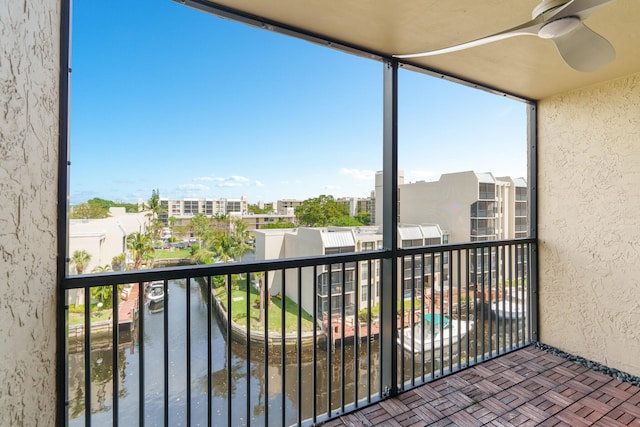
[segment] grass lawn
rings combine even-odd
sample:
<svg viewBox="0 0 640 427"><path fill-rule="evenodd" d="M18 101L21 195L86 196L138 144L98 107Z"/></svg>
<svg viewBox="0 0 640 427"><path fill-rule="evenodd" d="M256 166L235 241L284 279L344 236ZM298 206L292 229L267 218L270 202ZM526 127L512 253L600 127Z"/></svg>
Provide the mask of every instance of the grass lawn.
<svg viewBox="0 0 640 427"><path fill-rule="evenodd" d="M247 322L246 301L247 296L245 280L240 282L238 289L232 290L231 316L233 321L240 326L246 326ZM271 300L272 304L268 309L268 324L270 332L281 332L282 299L272 296ZM254 303L259 299L258 290L251 285L249 295L250 309L249 313L250 323L250 329L254 331L264 330L263 325L258 322L259 318L259 305ZM298 306L290 298L285 297L285 333L292 333L297 331L297 320ZM313 330L313 320L311 316L303 310L301 324L303 332L309 332ZM227 293L225 287L213 288L216 293L221 300L224 307L227 308Z"/></svg>
<svg viewBox="0 0 640 427"><path fill-rule="evenodd" d="M191 254L190 249L178 249L174 248L169 250L159 249L161 250L155 250L155 259L162 259L183 258L189 258L190 254Z"/></svg>
<svg viewBox="0 0 640 427"><path fill-rule="evenodd" d="M91 323L109 320L111 317L112 312L111 308L99 310L95 307L91 307ZM79 305L69 312L69 325L76 325L84 323L84 305Z"/></svg>

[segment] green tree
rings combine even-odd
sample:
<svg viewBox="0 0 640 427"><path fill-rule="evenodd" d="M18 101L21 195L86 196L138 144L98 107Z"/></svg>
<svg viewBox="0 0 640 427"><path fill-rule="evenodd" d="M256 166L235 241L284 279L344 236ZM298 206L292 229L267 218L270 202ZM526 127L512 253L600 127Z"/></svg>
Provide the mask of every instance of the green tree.
<svg viewBox="0 0 640 427"><path fill-rule="evenodd" d="M71 211L69 215L71 219L95 219L106 218L109 216L108 209L102 208L100 205L92 203L82 203L79 205L74 207Z"/></svg>
<svg viewBox="0 0 640 427"><path fill-rule="evenodd" d="M114 207L125 207L125 211L131 213L138 212L138 205L135 203L130 203L116 202L109 200L104 199L95 197L87 201L90 204L99 206L103 209L108 212L109 208Z"/></svg>
<svg viewBox="0 0 640 427"><path fill-rule="evenodd" d="M171 234L173 237L174 233L174 229L175 225L177 222L177 218L174 216L170 216L167 221L170 228Z"/></svg>
<svg viewBox="0 0 640 427"><path fill-rule="evenodd" d="M159 190L155 189L157 190L152 190L152 194L150 198L145 206L146 210L150 211L152 215L152 220L155 220L159 218L159 216L164 210L160 202Z"/></svg>
<svg viewBox="0 0 640 427"><path fill-rule="evenodd" d="M363 226L364 224L356 219L355 217L350 217L352 216L344 215L346 216L342 216L332 219L330 226L331 225L344 227Z"/></svg>
<svg viewBox="0 0 640 427"><path fill-rule="evenodd" d="M143 233L136 232L127 236L127 248L132 252L134 263L134 269L140 269L143 261L153 260L155 252L151 236L147 233L143 234Z"/></svg>
<svg viewBox="0 0 640 427"><path fill-rule="evenodd" d="M333 224L336 219L343 216L348 216L348 206L342 204L338 204L332 196L328 195L322 195L316 198L311 198L306 200L299 206L295 208L295 214L298 221L302 226L318 227L322 227Z"/></svg>
<svg viewBox="0 0 640 427"><path fill-rule="evenodd" d="M197 264L212 264L213 262L214 253L211 251L203 247L199 244L192 245L190 254L189 258Z"/></svg>
<svg viewBox="0 0 640 427"><path fill-rule="evenodd" d="M371 223L371 213L369 212L358 212L355 217L355 219L365 225L370 225Z"/></svg>
<svg viewBox="0 0 640 427"><path fill-rule="evenodd" d="M84 268L91 260L91 255L85 250L76 250L70 259L70 263L74 265L76 270L77 274L83 274Z"/></svg>
<svg viewBox="0 0 640 427"><path fill-rule="evenodd" d="M267 214L273 212L273 207L261 208L256 204L252 204L254 205L249 204L247 209L249 213L256 214Z"/></svg>
<svg viewBox="0 0 640 427"><path fill-rule="evenodd" d="M207 233L211 228L211 220L202 213L198 213L191 218L190 225L192 232L194 236L199 242L202 247L204 238Z"/></svg>
<svg viewBox="0 0 640 427"><path fill-rule="evenodd" d="M271 229L290 228L296 228L296 224L292 223L294 222L285 221L281 219L274 223L268 223L260 226L261 229Z"/></svg>

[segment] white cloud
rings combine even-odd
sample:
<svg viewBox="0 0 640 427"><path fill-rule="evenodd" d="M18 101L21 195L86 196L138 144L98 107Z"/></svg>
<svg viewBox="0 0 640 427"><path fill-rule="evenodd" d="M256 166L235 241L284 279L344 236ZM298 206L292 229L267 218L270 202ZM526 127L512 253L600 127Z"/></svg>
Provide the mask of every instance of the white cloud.
<svg viewBox="0 0 640 427"><path fill-rule="evenodd" d="M198 177L191 179L194 181L200 181L211 182L216 180L215 178L206 176L202 176L204 177Z"/></svg>
<svg viewBox="0 0 640 427"><path fill-rule="evenodd" d="M258 187L263 187L265 184L260 181L255 180L257 181L255 181L255 186Z"/></svg>
<svg viewBox="0 0 640 427"><path fill-rule="evenodd" d="M356 169L340 168L340 174L350 176L355 180L366 181L370 181L374 180L375 176L375 171L371 170L361 169Z"/></svg>
<svg viewBox="0 0 640 427"><path fill-rule="evenodd" d="M185 191L209 191L210 189L209 187L203 184L196 184L191 183L187 184L183 184L178 186L178 189Z"/></svg>

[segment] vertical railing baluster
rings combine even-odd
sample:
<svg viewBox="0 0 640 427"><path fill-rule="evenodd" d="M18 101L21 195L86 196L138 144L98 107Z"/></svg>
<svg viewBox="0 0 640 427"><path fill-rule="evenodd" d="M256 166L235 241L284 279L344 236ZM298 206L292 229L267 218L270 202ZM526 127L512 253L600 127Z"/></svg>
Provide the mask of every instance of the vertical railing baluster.
<svg viewBox="0 0 640 427"><path fill-rule="evenodd" d="M304 382L302 375L302 300L302 267L297 267L297 302L298 300L297 309L297 403L297 423L299 427L302 422L302 386Z"/></svg>
<svg viewBox="0 0 640 427"><path fill-rule="evenodd" d="M439 253L440 258L439 262L440 280L440 289L439 287L440 301L439 307L440 315L440 322L439 328L440 348L439 356L440 364L440 375L443 376L444 374L444 307L444 252L441 250Z"/></svg>
<svg viewBox="0 0 640 427"><path fill-rule="evenodd" d="M226 374L227 386L227 426L232 427L232 405L233 397L232 377L231 373L232 367L232 279L230 274L226 274L225 277L227 306L226 327L226 354L225 356L227 361L226 366L227 370Z"/></svg>
<svg viewBox="0 0 640 427"><path fill-rule="evenodd" d="M482 331L481 350L482 352L481 359L483 362L486 358L486 326L485 305L486 303L485 298L486 294L485 283L485 251L486 247L482 247L481 250L480 266L481 282L481 304L480 308L481 314Z"/></svg>
<svg viewBox="0 0 640 427"><path fill-rule="evenodd" d="M531 318L530 312L527 308L530 302L529 298L525 298L525 288L529 288L529 282L527 279L527 272L529 269L525 267L528 251L528 244L524 243L522 246L522 285L520 288L521 295L522 317L523 317L522 322L522 345L526 344L528 336L527 334L528 330L528 323L530 316Z"/></svg>
<svg viewBox="0 0 640 427"><path fill-rule="evenodd" d="M496 283L495 302L493 300L491 308L492 316L496 323L496 355L501 355L501 331L504 332L501 327L500 304L500 295L502 295L502 300L504 300L504 276L502 273L502 268L504 264L504 259L502 255L504 248L503 244L495 247L496 255L495 270L496 268L495 279ZM502 316L504 319L504 310ZM492 308L495 307L495 310Z"/></svg>
<svg viewBox="0 0 640 427"><path fill-rule="evenodd" d="M269 352L268 346L269 342L268 341L268 311L270 299L268 297L270 293L269 288L268 272L265 272L263 294L264 320L264 349L263 363L265 375L264 376L265 391L264 396L265 401L264 408L264 425L269 425L269 375L268 368L269 370L268 357Z"/></svg>
<svg viewBox="0 0 640 427"><path fill-rule="evenodd" d="M411 307L410 311L411 317L410 323L412 332L411 353L411 385L415 387L415 311L416 285L415 262L415 253L411 257ZM404 312L403 315L404 318Z"/></svg>
<svg viewBox="0 0 640 427"><path fill-rule="evenodd" d="M207 297L206 306L207 304L207 394L207 426L212 427L212 368L212 288L212 280L211 276L206 276L206 286L205 290ZM247 395L249 399L250 394L249 383L251 382L248 379L247 383ZM247 341L249 344L249 322L247 319ZM250 373L248 368L247 371L247 379L250 378ZM249 353L247 353L247 363L249 366ZM247 424L249 427L249 417L247 417ZM249 303L249 298L247 298L247 306ZM248 306L247 308L247 313L250 313ZM247 274L247 282L249 276ZM165 321L166 319L166 311L165 313Z"/></svg>
<svg viewBox="0 0 640 427"><path fill-rule="evenodd" d="M371 324L372 320L371 313L373 297L372 298L373 290L372 285L376 281L372 279L372 277L374 272L372 267L376 265L371 261L373 260L368 260L368 292L367 297L368 297L367 320L367 403L371 403L371 345L372 337Z"/></svg>
<svg viewBox="0 0 640 427"><path fill-rule="evenodd" d="M341 356L340 386L341 404L341 412L344 413L345 409L345 378L346 380L345 371L345 331L346 309L346 265L343 261L341 265L341 340L340 338Z"/></svg>
<svg viewBox="0 0 640 427"><path fill-rule="evenodd" d="M90 337L91 333L91 298L92 290L90 286L83 289L85 293L84 310L84 355L85 377L84 381L85 385L85 427L91 427L91 410L92 406L91 397L91 341Z"/></svg>
<svg viewBox="0 0 640 427"><path fill-rule="evenodd" d="M420 339L421 378L422 382L425 382L425 318L425 291L426 285L425 264L426 262L425 253L421 253L421 272L420 270L421 277L421 298L420 321Z"/></svg>
<svg viewBox="0 0 640 427"><path fill-rule="evenodd" d="M528 328L528 333L529 331L527 342L533 341L533 315L532 306L533 300L531 276L531 270L530 265L531 255L533 248L531 244L526 244L527 249L526 254L526 269L525 274L526 278L526 282L523 282L523 290L526 283L526 292L524 295L526 298L526 304L523 300L523 310L526 310L526 316Z"/></svg>
<svg viewBox="0 0 640 427"><path fill-rule="evenodd" d="M312 269L313 281L313 311L312 315L313 323L313 328L312 332L313 336L312 357L313 361L312 368L312 390L313 394L312 399L312 423L316 425L317 419L317 400L318 396L317 383L317 345L318 347L317 338L317 331L318 315L317 317L318 309L317 304L318 296L317 267L315 264Z"/></svg>
<svg viewBox="0 0 640 427"><path fill-rule="evenodd" d="M333 336L332 313L332 264L328 264L328 299L327 322L327 346L326 344L327 352L327 413L329 417L331 417L332 371L332 360Z"/></svg>
<svg viewBox="0 0 640 427"><path fill-rule="evenodd" d="M353 365L354 373L354 407L358 409L359 367L359 347L360 339L359 302L361 295L360 262L356 262L354 265L355 269L354 274L354 313L353 318L354 338L354 355L353 359L354 367Z"/></svg>
<svg viewBox="0 0 640 427"><path fill-rule="evenodd" d="M509 266L510 290L510 298L508 303L509 307L509 312L513 313L512 303L513 293L514 291L512 290L514 281L514 256L515 246L510 244L509 249ZM509 325L509 348L513 350L513 323L512 314L510 314ZM516 279L516 296L517 294L517 277Z"/></svg>
<svg viewBox="0 0 640 427"><path fill-rule="evenodd" d="M466 282L466 317L467 321L466 348L466 365L467 367L471 365L470 354L470 331L470 297L471 299L470 290L470 282L471 264L470 251L469 249L465 249L466 266L465 270ZM475 316L473 320L474 322L473 329L476 331ZM474 299L475 302L475 296Z"/></svg>
<svg viewBox="0 0 640 427"><path fill-rule="evenodd" d="M524 277L523 276L521 267L522 261L522 250L521 252L522 245L518 244L516 246L516 263L518 282L520 284L516 289L516 298L518 302L519 293L518 292L518 287L522 286ZM521 345L520 340L520 321L517 304L516 305L515 313L516 335L516 347L519 347Z"/></svg>
<svg viewBox="0 0 640 427"><path fill-rule="evenodd" d="M406 276L406 269L405 265L407 257L402 256L400 259L401 267L400 282L398 286L400 302L400 309L398 314L400 315L400 327L398 333L400 337L400 374L398 377L399 383L399 392L404 388L405 376L405 340L404 342L405 336L404 331L406 326L405 323L405 312L404 291ZM395 323L392 327L397 328L397 319L394 319ZM395 298L399 298L397 294ZM398 369L395 366L394 369Z"/></svg>
<svg viewBox="0 0 640 427"><path fill-rule="evenodd" d="M480 323L478 319L478 303L479 289L478 276L479 278L478 269L479 265L478 260L478 248L472 249L473 265L473 271L472 269L474 288L474 323L475 321L474 330L474 363L477 364L478 360L478 331L480 327Z"/></svg>
<svg viewBox="0 0 640 427"><path fill-rule="evenodd" d="M448 291L448 308L447 308L449 319L450 324L449 329L449 363L448 365L450 373L453 371L453 330L453 321L452 317L453 307L453 280L451 264L452 256L453 255L451 251L447 251L446 254L448 277L449 290Z"/></svg>
<svg viewBox="0 0 640 427"><path fill-rule="evenodd" d="M462 332L461 325L462 310L461 301L461 288L462 284L461 275L461 253L460 249L456 249L456 266L457 296L457 312L458 334L457 342L458 362L458 370L462 369L462 359L461 355L462 349L462 342L461 336ZM451 254L450 265L453 258Z"/></svg>
<svg viewBox="0 0 640 427"><path fill-rule="evenodd" d="M282 276L281 295L281 392L283 397L281 401L281 425L285 426L286 415L285 410L286 408L284 396L286 396L286 315L286 269L282 269L281 272Z"/></svg>
<svg viewBox="0 0 640 427"><path fill-rule="evenodd" d="M186 406L187 404L186 413L187 425L191 425L191 373L192 375L191 363L192 355L191 340L191 278L189 277L185 279L186 301L186 365L187 369L186 376L186 395L187 399ZM230 303L229 304L229 312L228 314L229 320L231 316ZM229 285L228 293L229 295L231 286ZM228 334L228 339L230 338L230 334Z"/></svg>
<svg viewBox="0 0 640 427"><path fill-rule="evenodd" d="M163 290L165 297L164 303L163 326L163 359L164 367L163 371L164 379L164 409L164 426L169 426L169 348L169 314L170 312L168 294L168 285L167 280L163 280Z"/></svg>
<svg viewBox="0 0 640 427"><path fill-rule="evenodd" d="M488 251L487 267L488 277L488 293L486 305L487 310L488 326L489 331L488 342L489 350L488 348L489 359L493 354L493 338L494 340L493 331L493 317L491 307L493 301L492 294L493 282L492 267L493 249L490 245L487 249Z"/></svg>
<svg viewBox="0 0 640 427"><path fill-rule="evenodd" d="M436 284L435 277L435 252L431 252L431 276L432 280L431 287L431 297L430 308L431 320L430 324L431 334L431 347L430 351L431 355L431 379L435 379L435 288ZM424 342L423 347L424 349Z"/></svg>
<svg viewBox="0 0 640 427"><path fill-rule="evenodd" d="M139 349L138 357L139 363L139 425L144 426L144 419L145 415L144 411L145 405L145 392L144 388L145 380L144 346L144 289L143 282L138 282L138 309L139 329L138 333Z"/></svg>
<svg viewBox="0 0 640 427"><path fill-rule="evenodd" d="M113 399L112 416L113 426L117 427L119 423L119 371L118 360L119 338L119 298L118 285L114 283L112 294L112 365Z"/></svg>

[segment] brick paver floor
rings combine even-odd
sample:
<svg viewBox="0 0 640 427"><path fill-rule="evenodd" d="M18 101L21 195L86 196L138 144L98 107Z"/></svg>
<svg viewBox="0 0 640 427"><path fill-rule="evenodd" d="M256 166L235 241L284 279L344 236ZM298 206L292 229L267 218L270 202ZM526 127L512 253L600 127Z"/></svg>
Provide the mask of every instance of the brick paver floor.
<svg viewBox="0 0 640 427"><path fill-rule="evenodd" d="M343 426L551 426L640 426L640 388L594 371L575 363L530 346L405 392L395 397L327 422L322 425L326 427Z"/></svg>

